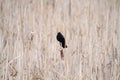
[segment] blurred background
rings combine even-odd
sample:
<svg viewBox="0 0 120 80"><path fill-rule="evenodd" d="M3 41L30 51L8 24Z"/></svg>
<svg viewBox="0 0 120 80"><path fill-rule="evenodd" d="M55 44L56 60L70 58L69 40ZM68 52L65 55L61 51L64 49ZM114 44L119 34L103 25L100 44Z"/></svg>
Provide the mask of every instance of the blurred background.
<svg viewBox="0 0 120 80"><path fill-rule="evenodd" d="M120 80L120 0L0 0L0 80ZM61 48L58 41L56 39L57 32L61 32L64 36L66 40L66 43L68 47L63 50L64 56L64 60L61 59L60 52Z"/></svg>

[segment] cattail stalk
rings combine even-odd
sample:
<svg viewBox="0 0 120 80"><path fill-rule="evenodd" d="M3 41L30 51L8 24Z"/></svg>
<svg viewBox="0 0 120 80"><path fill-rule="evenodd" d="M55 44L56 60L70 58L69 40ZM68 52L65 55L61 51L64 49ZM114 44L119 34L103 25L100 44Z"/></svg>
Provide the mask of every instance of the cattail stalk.
<svg viewBox="0 0 120 80"><path fill-rule="evenodd" d="M64 59L64 57L63 50L64 49L60 50L61 58L63 61Z"/></svg>

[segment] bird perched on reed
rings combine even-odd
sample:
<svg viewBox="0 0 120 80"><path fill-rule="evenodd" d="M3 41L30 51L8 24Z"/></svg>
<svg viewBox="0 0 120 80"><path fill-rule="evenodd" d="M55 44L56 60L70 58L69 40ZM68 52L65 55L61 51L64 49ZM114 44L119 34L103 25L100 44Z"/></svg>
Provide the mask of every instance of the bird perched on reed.
<svg viewBox="0 0 120 80"><path fill-rule="evenodd" d="M60 33L62 32L58 32L56 37L57 39L60 43L60 44L63 48L67 48L67 45L66 45L64 36Z"/></svg>

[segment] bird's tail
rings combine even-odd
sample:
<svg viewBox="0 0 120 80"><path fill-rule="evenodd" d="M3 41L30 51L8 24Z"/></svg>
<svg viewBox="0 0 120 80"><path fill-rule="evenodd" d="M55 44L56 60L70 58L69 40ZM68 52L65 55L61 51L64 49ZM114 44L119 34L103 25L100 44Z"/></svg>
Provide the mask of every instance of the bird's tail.
<svg viewBox="0 0 120 80"><path fill-rule="evenodd" d="M64 47L67 48L67 45Z"/></svg>

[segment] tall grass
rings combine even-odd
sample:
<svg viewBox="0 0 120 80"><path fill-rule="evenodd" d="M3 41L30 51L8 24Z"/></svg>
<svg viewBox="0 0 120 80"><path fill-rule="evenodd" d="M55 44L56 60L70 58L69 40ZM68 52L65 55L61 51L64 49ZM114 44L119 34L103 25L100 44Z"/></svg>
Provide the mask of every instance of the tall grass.
<svg viewBox="0 0 120 80"><path fill-rule="evenodd" d="M120 0L0 0L0 80L120 80ZM56 38L57 32L61 32L64 34L68 48L63 49L64 56L64 60L61 59L60 52L61 48Z"/></svg>

